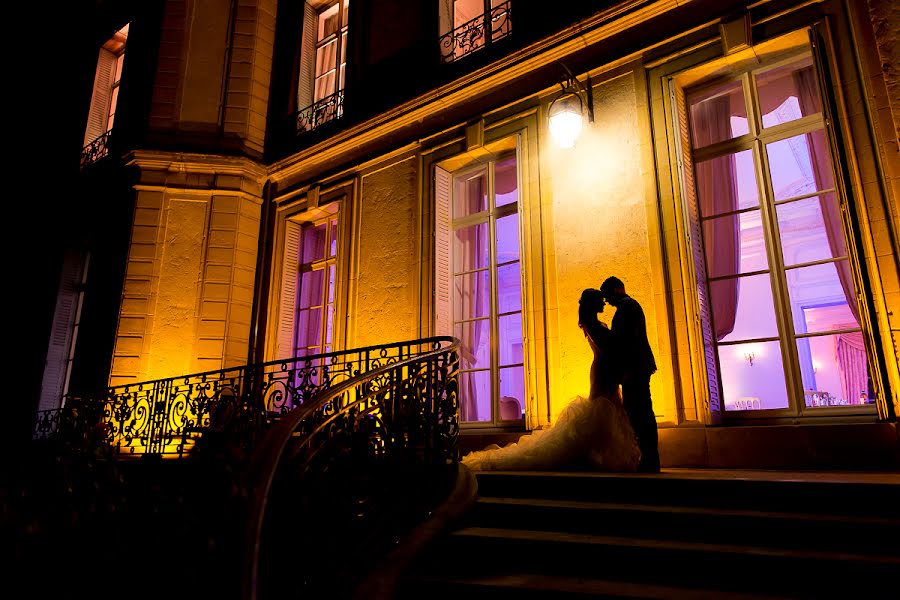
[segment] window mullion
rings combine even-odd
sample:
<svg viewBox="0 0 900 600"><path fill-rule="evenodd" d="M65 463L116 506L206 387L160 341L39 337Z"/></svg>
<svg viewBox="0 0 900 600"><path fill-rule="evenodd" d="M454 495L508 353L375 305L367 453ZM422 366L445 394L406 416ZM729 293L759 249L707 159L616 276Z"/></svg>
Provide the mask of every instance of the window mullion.
<svg viewBox="0 0 900 600"><path fill-rule="evenodd" d="M497 219L495 205L495 175L494 171L495 163L491 160L486 171L486 176L488 203L489 221L488 233L489 237L490 306L491 364L491 421L496 423L499 419L499 391L500 387L499 378L499 320L498 316L499 309L497 271L496 223Z"/></svg>
<svg viewBox="0 0 900 600"><path fill-rule="evenodd" d="M800 371L793 345L793 323L791 318L790 303L782 254L774 204L775 195L771 177L771 171L764 142L759 136L762 129L762 115L755 82L750 73L744 73L744 86L753 118L749 120L752 125L751 131L755 130L757 138L754 144L754 162L758 189L761 193L760 207L767 252L777 328L779 333L783 368L789 406L797 415L803 409L802 383L797 381L797 375Z"/></svg>

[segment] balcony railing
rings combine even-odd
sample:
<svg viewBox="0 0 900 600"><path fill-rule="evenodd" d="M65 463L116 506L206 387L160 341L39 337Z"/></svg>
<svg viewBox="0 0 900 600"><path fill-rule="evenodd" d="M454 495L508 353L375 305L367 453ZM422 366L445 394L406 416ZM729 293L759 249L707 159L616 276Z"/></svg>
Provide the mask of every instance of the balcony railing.
<svg viewBox="0 0 900 600"><path fill-rule="evenodd" d="M62 409L38 412L33 431L34 439L57 438L77 451L104 452L114 454L184 455L194 448L203 435L228 435L231 443L251 447L263 431L283 415L310 402L317 394L381 368L452 345L452 338L429 338L276 361L108 388L105 398L68 398Z"/></svg>
<svg viewBox="0 0 900 600"><path fill-rule="evenodd" d="M293 120L295 124L297 135L313 130L327 122L340 118L343 113L344 92L342 90L330 95L295 113Z"/></svg>
<svg viewBox="0 0 900 600"><path fill-rule="evenodd" d="M108 154L108 149L109 141L113 130L109 130L104 133L85 146L82 151L80 165L82 169L104 157Z"/></svg>
<svg viewBox="0 0 900 600"><path fill-rule="evenodd" d="M507 1L445 34L440 37L439 41L442 63L449 63L468 55L509 35L512 27L511 14L511 1Z"/></svg>

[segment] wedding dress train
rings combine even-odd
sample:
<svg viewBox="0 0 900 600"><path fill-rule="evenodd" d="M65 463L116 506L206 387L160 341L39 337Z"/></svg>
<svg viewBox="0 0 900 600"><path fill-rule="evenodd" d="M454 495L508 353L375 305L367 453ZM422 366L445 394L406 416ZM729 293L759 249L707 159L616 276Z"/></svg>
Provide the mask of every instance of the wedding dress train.
<svg viewBox="0 0 900 600"><path fill-rule="evenodd" d="M521 437L518 442L502 447L494 447L470 453L463 458L462 463L474 470L558 470L591 469L610 471L635 471L641 458L633 429L623 408L614 371L608 359L609 330L597 320L594 313L593 322L583 325L589 343L594 352L594 361L591 368L591 397L576 396L563 410L553 426Z"/></svg>

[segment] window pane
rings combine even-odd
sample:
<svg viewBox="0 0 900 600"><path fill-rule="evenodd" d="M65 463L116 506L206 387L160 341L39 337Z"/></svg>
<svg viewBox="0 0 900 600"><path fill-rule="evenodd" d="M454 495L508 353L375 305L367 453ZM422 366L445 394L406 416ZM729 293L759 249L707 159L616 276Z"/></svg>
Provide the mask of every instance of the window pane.
<svg viewBox="0 0 900 600"><path fill-rule="evenodd" d="M838 203L834 194L827 194L820 197L813 197L776 206L784 265L788 266L843 256L847 254L845 240ZM823 215L828 215L828 224L827 228Z"/></svg>
<svg viewBox="0 0 900 600"><path fill-rule="evenodd" d="M327 304L325 308L326 312L326 321L325 342L328 347L330 347L330 345L333 340L333 331L334 309L334 304Z"/></svg>
<svg viewBox="0 0 900 600"><path fill-rule="evenodd" d="M756 74L756 83L764 127L768 127L792 121L808 115L821 112L821 106L816 75L812 63L811 56L806 56L801 61L778 67Z"/></svg>
<svg viewBox="0 0 900 600"><path fill-rule="evenodd" d="M316 49L316 68L315 75L318 77L334 70L337 66L336 60L337 46L337 40L333 40Z"/></svg>
<svg viewBox="0 0 900 600"><path fill-rule="evenodd" d="M460 369L490 368L490 319L484 319L480 320L463 322L454 324L454 336L461 340L460 357Z"/></svg>
<svg viewBox="0 0 900 600"><path fill-rule="evenodd" d="M721 342L761 338L778 336L770 278L768 274L760 274L710 282L711 307L716 338Z"/></svg>
<svg viewBox="0 0 900 600"><path fill-rule="evenodd" d="M455 229L454 234L454 261L453 270L458 273L464 271L487 267L489 263L488 232L488 223L481 223L476 225Z"/></svg>
<svg viewBox="0 0 900 600"><path fill-rule="evenodd" d="M472 372L461 372L459 377L460 395L460 420L469 422L476 421L488 421L492 420L491 407L491 384L490 371L476 371Z"/></svg>
<svg viewBox="0 0 900 600"><path fill-rule="evenodd" d="M759 195L751 149L737 153L729 154L696 163L696 188L701 216L706 217L742 209L757 207L759 203Z"/></svg>
<svg viewBox="0 0 900 600"><path fill-rule="evenodd" d="M303 230L303 250L301 260L302 263L307 264L324 258L325 252L325 244L326 228L324 223L313 227L305 227Z"/></svg>
<svg viewBox="0 0 900 600"><path fill-rule="evenodd" d="M323 302L323 296L324 270L315 270L302 273L300 279L300 287L298 301L298 308L307 308L313 306L321 306Z"/></svg>
<svg viewBox="0 0 900 600"><path fill-rule="evenodd" d="M855 290L848 261L844 260L835 262L786 270L786 277L796 333L806 333L808 325L804 316L806 310L813 307L832 307L831 316L841 315L841 321L816 321L814 330L823 330L827 325L831 329L839 328L858 328L859 324L848 303L848 298L855 299Z"/></svg>
<svg viewBox="0 0 900 600"><path fill-rule="evenodd" d="M498 312L503 313L521 310L521 289L520 262L518 262L498 267Z"/></svg>
<svg viewBox="0 0 900 600"><path fill-rule="evenodd" d="M729 215L703 221L703 233L707 272L710 278L720 277L768 269L768 264L760 210L754 210L749 212Z"/></svg>
<svg viewBox="0 0 900 600"><path fill-rule="evenodd" d="M521 313L514 313L499 318L499 362L500 366L519 364L523 364L523 348L522 317Z"/></svg>
<svg viewBox="0 0 900 600"><path fill-rule="evenodd" d="M782 200L834 187L830 152L824 130L818 130L808 134L803 134L766 145L775 200Z"/></svg>
<svg viewBox="0 0 900 600"><path fill-rule="evenodd" d="M514 213L496 220L496 232L497 264L519 259L519 238L518 213Z"/></svg>
<svg viewBox="0 0 900 600"><path fill-rule="evenodd" d="M804 402L807 407L842 406L847 405L862 405L874 403L874 394L870 391L866 353L861 332L797 339L797 346L801 369L804 392Z"/></svg>
<svg viewBox="0 0 900 600"><path fill-rule="evenodd" d="M525 394L524 367L512 367L500 369L500 388L499 415L501 420L519 420L524 418Z"/></svg>
<svg viewBox="0 0 900 600"><path fill-rule="evenodd" d="M511 157L495 164L495 206L502 206L517 202L518 197L516 161L515 157Z"/></svg>
<svg viewBox="0 0 900 600"><path fill-rule="evenodd" d="M454 321L472 318L489 316L490 310L490 287L489 270L482 270L454 276L454 292L455 296L454 307Z"/></svg>
<svg viewBox="0 0 900 600"><path fill-rule="evenodd" d="M472 19L484 15L484 4L483 0L454 0L454 20L456 28Z"/></svg>
<svg viewBox="0 0 900 600"><path fill-rule="evenodd" d="M328 287L327 302L332 303L334 302L335 278L335 272L336 268L335 265L330 265L328 268Z"/></svg>
<svg viewBox="0 0 900 600"><path fill-rule="evenodd" d="M336 219L331 222L330 241L329 256L336 256L337 246L338 224Z"/></svg>
<svg viewBox="0 0 900 600"><path fill-rule="evenodd" d="M334 93L334 77L335 79L334 71L332 71L315 80L314 101L319 101L329 96Z"/></svg>
<svg viewBox="0 0 900 600"><path fill-rule="evenodd" d="M456 218L481 212L488 209L487 194L487 187L484 173L482 172L465 179L457 179L455 187L453 217Z"/></svg>
<svg viewBox="0 0 900 600"><path fill-rule="evenodd" d="M298 313L297 326L296 345L298 348L318 346L321 335L321 324L322 308L313 308L315 309L301 310Z"/></svg>
<svg viewBox="0 0 900 600"><path fill-rule="evenodd" d="M808 333L827 332L836 330L851 329L858 327L856 318L851 311L849 305L845 303L838 304L824 304L802 308L802 313L799 317L799 322L795 329L797 334Z"/></svg>
<svg viewBox="0 0 900 600"><path fill-rule="evenodd" d="M339 13L339 6L336 2L334 5L323 11L319 15L318 40L321 40L334 33L339 29L338 21Z"/></svg>
<svg viewBox="0 0 900 600"><path fill-rule="evenodd" d="M779 341L720 346L718 350L725 411L741 410L779 409L788 407L788 400Z"/></svg>
<svg viewBox="0 0 900 600"><path fill-rule="evenodd" d="M747 115L742 86L740 80L723 84L711 89L708 88L688 95L687 101L689 109L692 147L699 148L734 138L746 132Z"/></svg>

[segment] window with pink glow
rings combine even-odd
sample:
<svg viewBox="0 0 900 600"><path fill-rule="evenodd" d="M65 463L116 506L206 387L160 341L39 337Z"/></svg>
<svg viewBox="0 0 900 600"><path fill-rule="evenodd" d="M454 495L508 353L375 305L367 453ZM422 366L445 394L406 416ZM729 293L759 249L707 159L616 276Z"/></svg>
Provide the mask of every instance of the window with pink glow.
<svg viewBox="0 0 900 600"><path fill-rule="evenodd" d="M343 0L343 2L337 2L319 12L317 16L317 28L315 57L314 102L317 102L339 91L343 90L345 78L347 36L348 28L349 0Z"/></svg>
<svg viewBox="0 0 900 600"><path fill-rule="evenodd" d="M331 352L333 344L337 251L338 217L333 215L326 218L304 225L301 231L299 265L299 276L297 280L297 298L294 341L294 356L299 357Z"/></svg>
<svg viewBox="0 0 900 600"><path fill-rule="evenodd" d="M130 24L126 24L104 43L99 52L90 107L84 141L85 147L112 130L118 106L118 99L125 54L125 50Z"/></svg>
<svg viewBox="0 0 900 600"><path fill-rule="evenodd" d="M460 357L460 415L463 422L494 422L520 420L524 417L525 396L521 276L519 234L517 163L513 156L456 174L453 179L452 205L452 298L453 332L462 342Z"/></svg>
<svg viewBox="0 0 900 600"><path fill-rule="evenodd" d="M732 80L686 90L697 209L692 218L699 220L709 302L708 318L716 349L719 382L724 411L784 410L796 415L822 408L874 403L850 262L815 68L808 53L778 64L735 75Z"/></svg>

